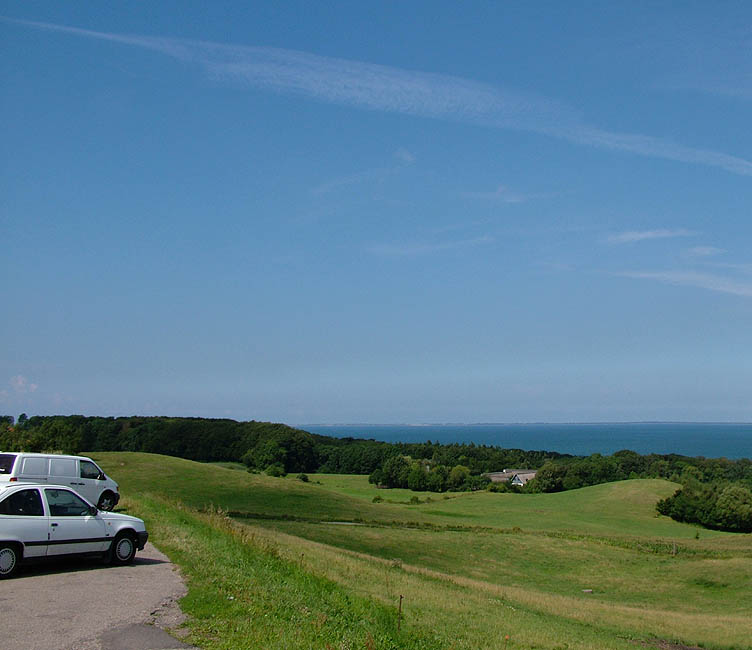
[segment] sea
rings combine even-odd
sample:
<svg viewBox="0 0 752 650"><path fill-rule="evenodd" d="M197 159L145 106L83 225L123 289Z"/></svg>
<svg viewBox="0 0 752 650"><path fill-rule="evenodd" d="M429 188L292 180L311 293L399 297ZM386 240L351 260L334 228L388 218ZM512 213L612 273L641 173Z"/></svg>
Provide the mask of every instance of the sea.
<svg viewBox="0 0 752 650"><path fill-rule="evenodd" d="M309 432L341 438L348 437L379 440L389 442L413 442L470 443L528 450L543 450L585 456L595 453L608 455L620 450L627 449L643 454L656 453L731 459L752 458L752 423L711 423L638 422L634 423L565 423L481 424L391 424L385 425L363 424L304 424L296 426Z"/></svg>

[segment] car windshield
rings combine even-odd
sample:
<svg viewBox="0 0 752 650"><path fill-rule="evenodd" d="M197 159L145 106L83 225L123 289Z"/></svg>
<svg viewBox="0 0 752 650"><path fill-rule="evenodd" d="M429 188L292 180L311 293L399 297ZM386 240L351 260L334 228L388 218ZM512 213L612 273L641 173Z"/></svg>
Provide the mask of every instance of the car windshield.
<svg viewBox="0 0 752 650"><path fill-rule="evenodd" d="M16 458L16 454L0 454L0 474L7 474L11 473Z"/></svg>

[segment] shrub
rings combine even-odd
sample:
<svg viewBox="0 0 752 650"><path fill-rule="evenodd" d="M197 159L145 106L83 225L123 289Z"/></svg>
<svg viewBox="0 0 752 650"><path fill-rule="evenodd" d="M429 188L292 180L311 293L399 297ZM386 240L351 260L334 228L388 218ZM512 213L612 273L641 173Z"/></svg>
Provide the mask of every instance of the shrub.
<svg viewBox="0 0 752 650"><path fill-rule="evenodd" d="M507 482L490 482L486 488L489 492L498 493L505 493L510 491L509 486Z"/></svg>
<svg viewBox="0 0 752 650"><path fill-rule="evenodd" d="M284 467L281 463L275 463L266 467L265 472L268 475L274 477L282 477L286 475Z"/></svg>
<svg viewBox="0 0 752 650"><path fill-rule="evenodd" d="M383 473L381 469L377 467L369 476L369 483L376 485L381 485L383 482Z"/></svg>
<svg viewBox="0 0 752 650"><path fill-rule="evenodd" d="M670 497L660 500L656 505L657 512L678 521L699 524L708 528L725 530L735 532L752 532L752 491L740 484L701 484L689 476L687 483Z"/></svg>

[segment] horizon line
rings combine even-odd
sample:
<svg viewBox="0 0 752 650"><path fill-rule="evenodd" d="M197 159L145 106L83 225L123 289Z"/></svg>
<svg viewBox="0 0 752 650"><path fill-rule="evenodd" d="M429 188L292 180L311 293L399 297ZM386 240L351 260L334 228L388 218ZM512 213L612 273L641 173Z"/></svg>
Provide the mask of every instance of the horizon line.
<svg viewBox="0 0 752 650"><path fill-rule="evenodd" d="M306 423L292 423L291 426L299 427L310 426L332 427L339 426L368 426L381 427L392 426L415 427L440 426L510 426L533 425L603 425L626 424L682 424L715 425L731 424L738 425L752 425L752 421L722 420L611 420L578 421L523 421L501 422L435 422L415 423L395 422L385 423L363 422Z"/></svg>

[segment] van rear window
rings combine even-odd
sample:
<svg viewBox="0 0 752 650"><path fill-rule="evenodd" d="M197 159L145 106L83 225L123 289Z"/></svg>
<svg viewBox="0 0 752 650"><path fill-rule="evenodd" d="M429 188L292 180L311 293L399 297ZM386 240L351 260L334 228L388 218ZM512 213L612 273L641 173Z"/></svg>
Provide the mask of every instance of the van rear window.
<svg viewBox="0 0 752 650"><path fill-rule="evenodd" d="M10 474L13 468L14 463L16 458L16 454L0 454L0 474Z"/></svg>
<svg viewBox="0 0 752 650"><path fill-rule="evenodd" d="M22 467L21 474L26 475L34 475L39 476L48 474L48 459L43 457L24 457Z"/></svg>

